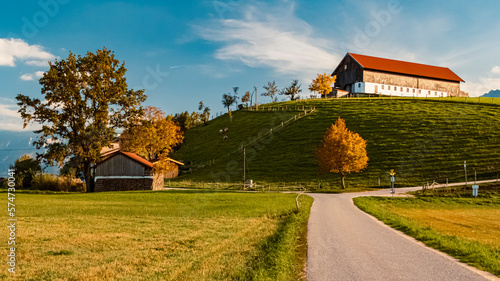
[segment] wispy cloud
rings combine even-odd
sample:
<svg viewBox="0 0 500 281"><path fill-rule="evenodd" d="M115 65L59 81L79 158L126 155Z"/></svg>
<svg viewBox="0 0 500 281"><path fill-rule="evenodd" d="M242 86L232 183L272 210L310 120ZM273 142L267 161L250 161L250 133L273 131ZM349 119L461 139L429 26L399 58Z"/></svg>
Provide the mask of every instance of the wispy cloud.
<svg viewBox="0 0 500 281"><path fill-rule="evenodd" d="M41 78L43 76L44 72L42 71L37 71L34 73L26 73L21 75L20 78L21 79L25 81L31 81L35 79L36 78Z"/></svg>
<svg viewBox="0 0 500 281"><path fill-rule="evenodd" d="M33 74L27 73L26 74L22 74L20 77L20 79L24 80L25 81L30 81L34 80L34 78Z"/></svg>
<svg viewBox="0 0 500 281"><path fill-rule="evenodd" d="M250 67L256 68L261 67L270 68L280 74L291 74L310 78L319 72L330 72L340 59L340 55L332 48L332 42L314 35L314 31L310 25L300 19L295 15L293 3L284 3L287 7L270 7L264 4L254 4L254 6L242 4L239 8L241 15L240 19L220 19L214 20L202 26L198 25L194 27L197 34L205 40L221 43L221 47L217 49L214 55L217 59L227 61L238 61ZM281 17L275 17L278 12Z"/></svg>
<svg viewBox="0 0 500 281"><path fill-rule="evenodd" d="M19 109L14 100L5 98L0 98L0 130L11 131L26 131L35 130L41 128L41 125L37 124L31 124L25 129L23 129L23 121L20 115L17 111Z"/></svg>
<svg viewBox="0 0 500 281"><path fill-rule="evenodd" d="M43 47L39 45L30 45L21 39L8 38L0 38L0 66L7 66L12 67L16 66L16 62L19 60L24 61L27 65L42 66L48 66L47 62L56 58L55 55L43 50Z"/></svg>

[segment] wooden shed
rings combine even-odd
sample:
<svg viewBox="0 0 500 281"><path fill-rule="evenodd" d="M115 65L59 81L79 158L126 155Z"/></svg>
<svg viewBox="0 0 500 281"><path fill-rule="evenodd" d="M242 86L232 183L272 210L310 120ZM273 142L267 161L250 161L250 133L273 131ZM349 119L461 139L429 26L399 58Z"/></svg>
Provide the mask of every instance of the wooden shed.
<svg viewBox="0 0 500 281"><path fill-rule="evenodd" d="M172 168L162 174L165 179L168 179L177 177L179 174L179 166L184 166L184 163L181 162L173 159L171 158L167 158L164 160L161 161L167 161L171 163L173 165L170 165ZM151 161L154 165L155 164L160 160L153 160Z"/></svg>
<svg viewBox="0 0 500 281"><path fill-rule="evenodd" d="M163 178L163 174L155 174L153 171L153 163L133 153L116 150L103 155L103 160L95 166L95 192L110 191L148 190L155 190L162 189L164 184Z"/></svg>

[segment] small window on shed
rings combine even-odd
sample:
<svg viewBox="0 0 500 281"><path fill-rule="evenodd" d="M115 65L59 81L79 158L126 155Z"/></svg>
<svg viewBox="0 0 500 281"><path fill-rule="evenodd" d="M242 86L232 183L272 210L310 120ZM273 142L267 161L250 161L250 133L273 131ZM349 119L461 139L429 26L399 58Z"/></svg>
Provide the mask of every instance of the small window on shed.
<svg viewBox="0 0 500 281"><path fill-rule="evenodd" d="M388 90L391 90L391 86L388 86Z"/></svg>
<svg viewBox="0 0 500 281"><path fill-rule="evenodd" d="M384 85L381 85L381 89L384 89Z"/></svg>
<svg viewBox="0 0 500 281"><path fill-rule="evenodd" d="M348 64L344 65L344 69L347 70L348 66L346 65Z"/></svg>
<svg viewBox="0 0 500 281"><path fill-rule="evenodd" d="M413 89L413 93L415 93L415 89Z"/></svg>
<svg viewBox="0 0 500 281"><path fill-rule="evenodd" d="M407 92L409 92L409 88L407 88Z"/></svg>
<svg viewBox="0 0 500 281"><path fill-rule="evenodd" d="M418 93L421 94L421 90L418 90Z"/></svg>
<svg viewBox="0 0 500 281"><path fill-rule="evenodd" d="M400 91L403 92L403 87L401 87Z"/></svg>

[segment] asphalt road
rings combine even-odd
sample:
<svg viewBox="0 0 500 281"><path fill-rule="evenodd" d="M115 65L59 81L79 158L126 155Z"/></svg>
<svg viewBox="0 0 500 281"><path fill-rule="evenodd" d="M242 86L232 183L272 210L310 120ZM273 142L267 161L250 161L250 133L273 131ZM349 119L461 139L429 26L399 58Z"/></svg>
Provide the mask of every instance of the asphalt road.
<svg viewBox="0 0 500 281"><path fill-rule="evenodd" d="M352 202L352 198L361 195L354 193L349 194L310 194L314 200L308 225L308 246L307 277L309 281L322 280L385 280L462 280L466 281L479 280L500 280L493 275L477 270L465 265L446 255L425 246L421 243L387 226L358 209ZM372 193L363 193L362 196L375 195L387 195L389 190L383 190ZM398 193L409 189L398 189Z"/></svg>

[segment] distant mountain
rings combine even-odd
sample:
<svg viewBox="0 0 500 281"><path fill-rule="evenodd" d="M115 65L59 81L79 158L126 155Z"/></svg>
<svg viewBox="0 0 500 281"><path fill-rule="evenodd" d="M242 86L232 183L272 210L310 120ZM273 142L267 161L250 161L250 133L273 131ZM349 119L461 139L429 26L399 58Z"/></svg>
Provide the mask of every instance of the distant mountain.
<svg viewBox="0 0 500 281"><path fill-rule="evenodd" d="M491 90L491 91L481 96L482 97L500 97L500 90Z"/></svg>
<svg viewBox="0 0 500 281"><path fill-rule="evenodd" d="M14 132L12 131L0 131L0 177L5 177L8 172L9 166L14 164L15 160L16 160L21 156L25 154L29 154L35 157L37 152L41 152L41 150L37 150L32 144L35 139L36 139L36 135L31 131ZM45 171L49 173L57 173L57 169L52 168L48 167Z"/></svg>

